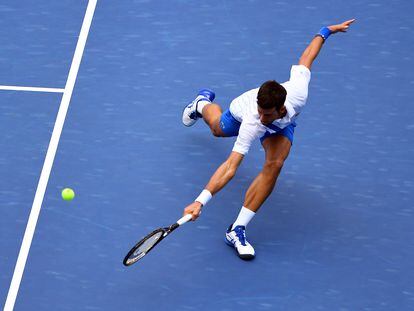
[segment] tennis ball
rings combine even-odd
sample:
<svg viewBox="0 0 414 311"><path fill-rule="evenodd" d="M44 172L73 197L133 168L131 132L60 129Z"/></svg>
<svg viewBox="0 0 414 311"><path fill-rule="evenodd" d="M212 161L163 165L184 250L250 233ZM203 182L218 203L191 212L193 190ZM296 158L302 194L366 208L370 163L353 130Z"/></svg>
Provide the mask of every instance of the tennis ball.
<svg viewBox="0 0 414 311"><path fill-rule="evenodd" d="M75 195L74 191L70 188L67 188L63 189L61 194L63 199L66 201L72 201L75 196Z"/></svg>

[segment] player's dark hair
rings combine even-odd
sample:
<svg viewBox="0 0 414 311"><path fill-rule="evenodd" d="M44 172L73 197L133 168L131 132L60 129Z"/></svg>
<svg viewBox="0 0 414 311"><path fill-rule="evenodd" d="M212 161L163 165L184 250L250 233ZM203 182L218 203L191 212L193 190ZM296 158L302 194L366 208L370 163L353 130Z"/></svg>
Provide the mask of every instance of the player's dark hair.
<svg viewBox="0 0 414 311"><path fill-rule="evenodd" d="M277 82L273 80L269 80L262 84L258 92L257 99L257 104L263 109L268 109L275 108L278 112L285 102L287 93L285 88Z"/></svg>

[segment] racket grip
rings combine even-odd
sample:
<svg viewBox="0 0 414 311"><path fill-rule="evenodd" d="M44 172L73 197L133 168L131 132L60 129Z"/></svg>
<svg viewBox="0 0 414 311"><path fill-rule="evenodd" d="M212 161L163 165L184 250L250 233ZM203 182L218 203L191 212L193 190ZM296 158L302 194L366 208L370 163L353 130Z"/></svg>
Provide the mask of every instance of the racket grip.
<svg viewBox="0 0 414 311"><path fill-rule="evenodd" d="M184 216L177 221L177 224L180 225L181 225L191 220L192 219L192 215L190 214L188 214Z"/></svg>

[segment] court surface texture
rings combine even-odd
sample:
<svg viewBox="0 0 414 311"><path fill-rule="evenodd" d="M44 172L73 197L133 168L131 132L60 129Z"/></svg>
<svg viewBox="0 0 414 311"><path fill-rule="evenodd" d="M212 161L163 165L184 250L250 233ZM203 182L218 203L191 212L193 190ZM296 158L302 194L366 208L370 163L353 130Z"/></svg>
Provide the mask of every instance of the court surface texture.
<svg viewBox="0 0 414 311"><path fill-rule="evenodd" d="M238 1L72 1L3 1L0 5L1 48L0 95L0 298L5 310L291 310L414 310L414 132L413 19L414 3L407 1ZM154 229L180 219L183 208L199 194L216 168L229 156L235 138L214 138L202 121L187 129L181 122L182 109L202 87L216 91L216 100L226 110L232 99L268 80L287 81L291 68L320 27L353 18L357 19L348 33L330 36L313 66L308 103L298 119L294 143L274 191L247 228L248 240L255 246L257 258L250 262L241 261L224 242L224 232L239 213L246 188L263 167L264 151L256 141L231 183L211 200L198 221L182 226L139 263L124 268L122 259L133 244ZM68 186L77 192L74 201L63 201L59 193Z"/></svg>

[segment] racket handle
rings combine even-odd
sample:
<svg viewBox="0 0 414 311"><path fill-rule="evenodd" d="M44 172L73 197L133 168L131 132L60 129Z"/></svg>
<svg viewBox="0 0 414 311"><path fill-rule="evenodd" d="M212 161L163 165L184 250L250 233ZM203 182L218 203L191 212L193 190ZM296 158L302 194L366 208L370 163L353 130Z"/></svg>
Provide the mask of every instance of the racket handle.
<svg viewBox="0 0 414 311"><path fill-rule="evenodd" d="M181 225L191 220L192 219L192 215L190 214L186 214L186 215L179 219L177 222L178 225Z"/></svg>

